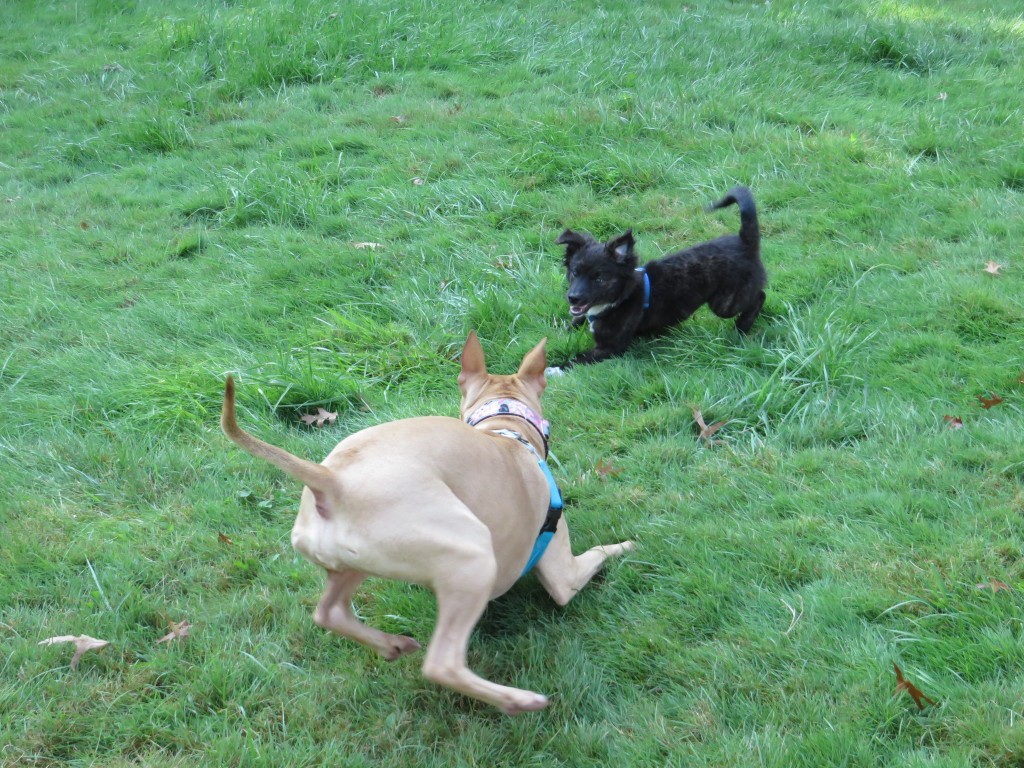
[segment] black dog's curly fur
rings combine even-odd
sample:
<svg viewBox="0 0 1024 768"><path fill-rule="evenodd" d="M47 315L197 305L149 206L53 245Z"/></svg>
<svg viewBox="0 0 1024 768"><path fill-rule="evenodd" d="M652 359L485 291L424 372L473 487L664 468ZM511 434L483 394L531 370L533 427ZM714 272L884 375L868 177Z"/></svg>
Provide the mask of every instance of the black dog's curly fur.
<svg viewBox="0 0 1024 768"><path fill-rule="evenodd" d="M589 320L596 347L572 359L575 364L592 363L623 354L636 335L657 333L683 321L705 303L721 318L734 318L739 332L748 333L761 309L765 298L766 273L760 258L760 233L754 200L748 187L736 186L707 210L713 210L736 204L740 209L741 226L738 234L722 236L649 262L638 270L632 229L604 244L587 234L566 229L555 242L566 246L564 261L569 284L567 296L575 325ZM650 285L649 306L645 308L644 270Z"/></svg>

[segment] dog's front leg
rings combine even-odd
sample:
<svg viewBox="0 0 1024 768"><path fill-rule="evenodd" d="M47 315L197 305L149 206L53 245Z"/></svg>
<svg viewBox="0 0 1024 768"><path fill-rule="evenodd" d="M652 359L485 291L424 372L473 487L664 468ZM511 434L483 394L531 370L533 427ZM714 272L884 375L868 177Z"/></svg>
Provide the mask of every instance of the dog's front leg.
<svg viewBox="0 0 1024 768"><path fill-rule="evenodd" d="M634 339L641 318L640 314L634 314L614 310L593 321L592 328L595 345L591 350L580 354L572 359L573 364L591 364L623 355Z"/></svg>
<svg viewBox="0 0 1024 768"><path fill-rule="evenodd" d="M609 341L595 339L595 347L588 351L575 356L571 361L572 364L579 365L596 363L608 359L621 356L625 353L633 339L633 333Z"/></svg>
<svg viewBox="0 0 1024 768"><path fill-rule="evenodd" d="M404 654L420 649L420 643L409 637L389 634L363 624L354 613L352 609L352 599L356 590L368 576L364 573L353 570L327 571L327 587L314 613L314 621L323 628L356 641L375 650L388 661L395 660Z"/></svg>
<svg viewBox="0 0 1024 768"><path fill-rule="evenodd" d="M631 540L616 544L596 546L578 556L573 556L567 524L563 517L546 551L537 564L537 575L542 585L560 607L566 605L592 578L601 568L607 558L622 555L634 549L635 545Z"/></svg>
<svg viewBox="0 0 1024 768"><path fill-rule="evenodd" d="M607 348L596 347L588 351L577 355L570 360L571 365L583 365L596 363L611 358L621 356L625 350L617 351Z"/></svg>

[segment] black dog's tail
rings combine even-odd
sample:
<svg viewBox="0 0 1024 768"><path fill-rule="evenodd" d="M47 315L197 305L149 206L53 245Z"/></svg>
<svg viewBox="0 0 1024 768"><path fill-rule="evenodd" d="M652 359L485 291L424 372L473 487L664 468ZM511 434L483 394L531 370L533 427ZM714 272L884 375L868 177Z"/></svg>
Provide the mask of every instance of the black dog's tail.
<svg viewBox="0 0 1024 768"><path fill-rule="evenodd" d="M724 208L732 204L738 205L740 212L741 224L739 234L740 239L750 250L752 254L759 254L760 234L758 219L755 204L751 191L746 186L736 186L731 189L721 200L708 206L707 211Z"/></svg>

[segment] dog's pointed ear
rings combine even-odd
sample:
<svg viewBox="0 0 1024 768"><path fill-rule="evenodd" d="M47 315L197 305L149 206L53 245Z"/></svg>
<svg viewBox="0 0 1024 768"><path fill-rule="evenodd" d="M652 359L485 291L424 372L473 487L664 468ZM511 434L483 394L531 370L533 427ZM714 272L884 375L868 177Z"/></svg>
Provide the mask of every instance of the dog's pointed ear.
<svg viewBox="0 0 1024 768"><path fill-rule="evenodd" d="M461 371L458 377L458 382L461 390L465 392L468 382L487 375L487 369L483 350L475 330L471 330L464 345L461 361Z"/></svg>
<svg viewBox="0 0 1024 768"><path fill-rule="evenodd" d="M543 338L530 352L525 355L517 372L518 378L532 386L539 398L546 386L545 372L546 368L546 338Z"/></svg>
<svg viewBox="0 0 1024 768"><path fill-rule="evenodd" d="M590 241L587 235L567 229L554 241L558 245L565 245L566 249L565 254L565 259L566 267L574 253L584 246Z"/></svg>
<svg viewBox="0 0 1024 768"><path fill-rule="evenodd" d="M631 228L617 238L608 241L606 245L608 251L615 259L618 263L625 264L636 261L634 250L635 242Z"/></svg>

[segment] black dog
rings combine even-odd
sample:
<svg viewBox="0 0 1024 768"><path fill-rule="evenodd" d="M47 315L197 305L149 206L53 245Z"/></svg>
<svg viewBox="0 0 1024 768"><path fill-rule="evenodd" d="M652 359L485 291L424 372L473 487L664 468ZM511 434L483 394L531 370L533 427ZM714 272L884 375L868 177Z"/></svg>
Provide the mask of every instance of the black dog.
<svg viewBox="0 0 1024 768"><path fill-rule="evenodd" d="M602 244L589 235L566 230L555 242L566 246L565 263L569 284L567 295L574 326L588 320L595 340L595 348L575 357L571 362L579 364L592 363L623 354L636 335L660 332L686 319L705 303L721 318L736 317L736 327L744 334L749 331L760 311L765 298L766 273L760 259L760 233L754 201L749 189L739 185L706 210L719 209L735 203L739 206L741 221L739 235L725 235L637 267L632 230Z"/></svg>

